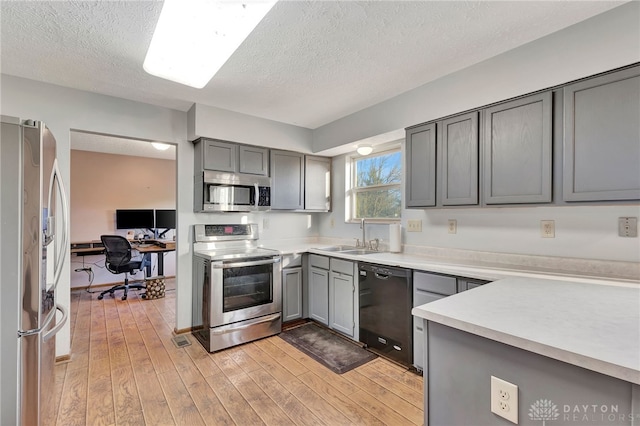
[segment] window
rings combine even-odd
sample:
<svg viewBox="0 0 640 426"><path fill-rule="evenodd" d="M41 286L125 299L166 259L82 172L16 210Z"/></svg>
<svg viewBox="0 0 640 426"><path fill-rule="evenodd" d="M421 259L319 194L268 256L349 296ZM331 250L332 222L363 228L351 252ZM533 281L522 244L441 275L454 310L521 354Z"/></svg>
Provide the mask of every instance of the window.
<svg viewBox="0 0 640 426"><path fill-rule="evenodd" d="M371 219L378 219L384 221L395 221L400 219L401 212L402 155L399 146L393 149L377 152L365 157L357 156L351 157L351 186L349 190L351 197L347 205L351 209L347 217L352 221L364 218Z"/></svg>

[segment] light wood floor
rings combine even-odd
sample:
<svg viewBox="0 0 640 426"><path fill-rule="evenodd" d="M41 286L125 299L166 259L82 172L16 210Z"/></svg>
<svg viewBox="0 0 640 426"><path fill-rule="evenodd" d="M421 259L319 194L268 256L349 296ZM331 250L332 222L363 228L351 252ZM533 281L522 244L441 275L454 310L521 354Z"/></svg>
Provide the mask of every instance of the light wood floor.
<svg viewBox="0 0 640 426"><path fill-rule="evenodd" d="M126 301L106 296L101 302L81 289L71 293L72 356L70 361L56 364L56 387L59 404L57 425L228 425L286 425L341 425L352 424L375 425L423 425L423 382L421 377L380 358L342 375L337 375L276 336L210 354L189 334L190 346L178 348L172 342L175 312L175 294L169 291L164 299L142 300L134 290Z"/></svg>

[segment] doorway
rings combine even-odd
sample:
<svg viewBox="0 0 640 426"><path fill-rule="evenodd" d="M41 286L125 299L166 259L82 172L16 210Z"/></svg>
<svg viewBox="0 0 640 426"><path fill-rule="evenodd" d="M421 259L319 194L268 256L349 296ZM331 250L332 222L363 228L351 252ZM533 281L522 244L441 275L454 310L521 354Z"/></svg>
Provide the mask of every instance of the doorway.
<svg viewBox="0 0 640 426"><path fill-rule="evenodd" d="M116 210L177 210L177 157L175 145L164 144L164 150L154 148L155 142L82 131L72 130L70 137L71 146L70 159L70 240L72 244L86 244L98 241L103 234L112 234L126 236L129 231L137 235L150 235L148 229L119 230L116 221ZM122 276L111 274L104 266L104 254L79 255L71 253L70 292L83 288L89 291L104 290L121 281ZM176 277L176 251L163 254L164 276ZM176 229L169 229L162 237L167 240L174 240ZM147 256L156 262L151 261L152 274L157 272L158 262L154 255ZM139 272L131 276L130 281L142 280L145 273Z"/></svg>

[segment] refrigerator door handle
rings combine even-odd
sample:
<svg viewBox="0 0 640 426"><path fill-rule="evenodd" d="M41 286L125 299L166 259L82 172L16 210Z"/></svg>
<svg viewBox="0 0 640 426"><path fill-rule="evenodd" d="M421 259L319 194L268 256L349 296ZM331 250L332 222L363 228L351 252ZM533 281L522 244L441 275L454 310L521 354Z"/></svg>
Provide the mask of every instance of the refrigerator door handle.
<svg viewBox="0 0 640 426"><path fill-rule="evenodd" d="M63 263L67 250L67 222L68 204L64 185L61 179L57 159L55 159L50 179L49 189L48 212L51 212L52 196L54 189L54 181L60 193L62 211L61 212L62 225L61 239L61 253L57 256L54 271L54 277L53 288L56 288L61 276ZM47 232L46 244L50 243L53 239L54 235L53 229L54 229L53 223L48 224ZM48 219L52 219L51 215ZM55 220L48 220L52 222Z"/></svg>
<svg viewBox="0 0 640 426"><path fill-rule="evenodd" d="M67 320L68 316L68 311L61 305L57 304L55 308L61 312L63 316L59 323L57 323L55 327L48 332L43 336L43 341L45 342L57 334L58 331L63 327Z"/></svg>

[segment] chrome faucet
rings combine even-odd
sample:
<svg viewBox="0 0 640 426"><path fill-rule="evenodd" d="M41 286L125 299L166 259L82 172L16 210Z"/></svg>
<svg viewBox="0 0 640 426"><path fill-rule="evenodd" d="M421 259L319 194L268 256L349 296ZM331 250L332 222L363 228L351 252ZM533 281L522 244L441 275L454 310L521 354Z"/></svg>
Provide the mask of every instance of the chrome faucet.
<svg viewBox="0 0 640 426"><path fill-rule="evenodd" d="M365 227L365 218L362 218L361 221L360 227L362 230L362 247L364 247L366 248Z"/></svg>

